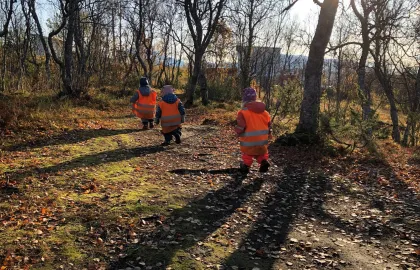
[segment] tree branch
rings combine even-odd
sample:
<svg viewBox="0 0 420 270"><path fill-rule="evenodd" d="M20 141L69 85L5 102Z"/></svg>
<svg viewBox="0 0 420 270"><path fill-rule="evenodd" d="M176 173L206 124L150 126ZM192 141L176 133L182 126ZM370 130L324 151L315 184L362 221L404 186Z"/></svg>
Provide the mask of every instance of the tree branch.
<svg viewBox="0 0 420 270"><path fill-rule="evenodd" d="M7 35L8 31L8 26L12 16L13 10L13 5L15 1L16 0L9 0L9 9L7 15L6 20L3 26L3 29L4 30L0 31L0 37Z"/></svg>
<svg viewBox="0 0 420 270"><path fill-rule="evenodd" d="M355 0L351 0L351 2L350 3L352 8L354 12L357 17L362 23L365 22L365 19L361 14L357 8L355 2Z"/></svg>
<svg viewBox="0 0 420 270"><path fill-rule="evenodd" d="M314 3L321 7L322 7L323 3L322 3L318 0L313 0Z"/></svg>
<svg viewBox="0 0 420 270"><path fill-rule="evenodd" d="M340 48L342 48L349 45L356 45L363 46L363 44L359 42L348 42L332 47L328 48L328 50L326 50L325 54L330 53L328 52L334 51Z"/></svg>
<svg viewBox="0 0 420 270"><path fill-rule="evenodd" d="M299 0L294 0L294 1L287 6L287 7L282 10L280 14L282 14L287 11L291 9Z"/></svg>

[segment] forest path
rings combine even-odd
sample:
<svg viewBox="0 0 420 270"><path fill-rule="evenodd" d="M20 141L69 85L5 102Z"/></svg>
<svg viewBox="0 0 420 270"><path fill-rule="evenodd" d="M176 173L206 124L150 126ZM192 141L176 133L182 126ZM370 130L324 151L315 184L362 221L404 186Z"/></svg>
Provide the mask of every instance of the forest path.
<svg viewBox="0 0 420 270"><path fill-rule="evenodd" d="M0 261L5 269L144 269L415 269L419 268L420 220L418 194L395 176L379 181L371 179L392 168L385 163L373 164L363 160L328 157L306 147L284 147L273 143L270 148L272 166L269 173L260 174L256 164L246 179L238 172L239 150L231 127L204 119L209 116L189 110L187 121L183 128L183 143L166 147L159 146L163 139L158 129L143 131L138 129L138 120L124 115L109 116L106 129L96 124L48 138L5 148L2 152L0 169L4 175L0 191Z"/></svg>

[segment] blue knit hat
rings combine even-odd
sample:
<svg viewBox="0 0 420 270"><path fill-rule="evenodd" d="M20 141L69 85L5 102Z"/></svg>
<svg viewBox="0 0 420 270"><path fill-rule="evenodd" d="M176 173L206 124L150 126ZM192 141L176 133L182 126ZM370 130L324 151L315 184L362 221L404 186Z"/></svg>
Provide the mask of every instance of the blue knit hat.
<svg viewBox="0 0 420 270"><path fill-rule="evenodd" d="M257 97L257 94L255 89L251 87L246 87L248 88L243 89L242 94L242 98L243 102L246 102L255 101Z"/></svg>

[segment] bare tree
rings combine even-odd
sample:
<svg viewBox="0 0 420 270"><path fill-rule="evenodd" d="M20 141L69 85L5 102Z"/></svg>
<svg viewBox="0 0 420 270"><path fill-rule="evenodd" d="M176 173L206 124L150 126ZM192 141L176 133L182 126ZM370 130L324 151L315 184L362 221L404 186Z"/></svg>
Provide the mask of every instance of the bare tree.
<svg viewBox="0 0 420 270"><path fill-rule="evenodd" d="M396 0L378 0L374 6L373 12L376 32L374 38L374 47L371 51L371 54L374 60L374 70L380 84L388 100L390 107L390 114L393 128L392 133L392 137L395 142L400 142L401 140L399 125L398 111L397 107L392 79L397 71L390 58L390 54L393 49L393 44L397 37L402 32L398 31L402 24L403 20L411 14L412 8L410 1Z"/></svg>
<svg viewBox="0 0 420 270"><path fill-rule="evenodd" d="M318 130L318 125L320 104L320 100L322 92L321 86L322 70L324 62L324 56L332 31L338 6L338 0L326 0L322 3L317 0L313 1L322 8L321 9L315 34L311 44L307 63L305 71L304 94L300 114L299 123L296 129L296 133L305 133L315 135Z"/></svg>
<svg viewBox="0 0 420 270"><path fill-rule="evenodd" d="M1 77L0 89L0 93L4 91L5 89L5 83L6 63L5 59L6 57L6 46L5 46L9 29L9 24L12 17L13 11L13 7L15 0L9 0L7 1L6 1L0 5L1 9L4 11L5 15L5 21L3 25L2 29L0 29L0 37L4 37L3 48L3 61L1 69L2 70Z"/></svg>
<svg viewBox="0 0 420 270"><path fill-rule="evenodd" d="M269 0L249 0L243 1L237 0L232 3L231 11L232 13L231 20L234 26L234 30L237 38L237 49L239 56L238 60L239 68L240 87L244 88L250 85L252 78L251 74L252 58L253 47L255 44L258 29L267 18L268 18L271 11L272 13L275 1Z"/></svg>
<svg viewBox="0 0 420 270"><path fill-rule="evenodd" d="M193 104L194 98L194 94L198 81L200 84L201 98L204 105L208 105L208 91L206 85L206 77L202 70L202 63L203 57L216 29L221 15L226 3L226 0L216 0L218 1L210 0L203 1L195 0L177 0L177 3L183 8L186 18L188 26L194 46L194 54L192 75L190 78L186 93L187 99L185 103L185 107L191 107Z"/></svg>
<svg viewBox="0 0 420 270"><path fill-rule="evenodd" d="M372 33L373 29L370 24L369 18L375 6L374 1L364 0L360 0L360 4L362 8L362 12L361 13L356 5L355 0L351 0L351 6L355 14L360 23L361 27L361 31L362 41L359 45L361 46L361 54L357 71L358 75L358 81L359 89L362 99L363 119L366 120L371 117L371 94L369 90L366 86L366 81L365 83L367 61L372 41Z"/></svg>
<svg viewBox="0 0 420 270"><path fill-rule="evenodd" d="M28 0L28 5L29 5L32 17L36 25L38 31L39 39L42 45L45 55L45 67L48 79L51 77L50 64L51 55L47 42L44 37L43 30L37 14L36 9L35 0Z"/></svg>
<svg viewBox="0 0 420 270"><path fill-rule="evenodd" d="M137 59L140 64L143 71L142 76L148 76L148 68L144 59L144 51L142 47L143 41L145 37L145 15L144 8L146 4L145 2L150 0L137 0L132 3L131 9L128 12L129 14L127 19L130 25L132 31L135 37L135 49L136 47L135 54Z"/></svg>

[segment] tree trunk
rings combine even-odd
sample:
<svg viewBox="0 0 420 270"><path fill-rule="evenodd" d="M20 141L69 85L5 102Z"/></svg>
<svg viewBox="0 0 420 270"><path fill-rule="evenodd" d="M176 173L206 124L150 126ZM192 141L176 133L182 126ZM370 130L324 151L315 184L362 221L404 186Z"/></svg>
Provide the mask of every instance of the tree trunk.
<svg viewBox="0 0 420 270"><path fill-rule="evenodd" d="M393 129L392 136L393 140L398 143L402 140L401 139L399 128L398 112L395 101L393 93L391 88L391 97L389 98L390 106L390 113L393 125Z"/></svg>
<svg viewBox="0 0 420 270"><path fill-rule="evenodd" d="M241 86L240 84L241 89L243 89L250 86L251 81L250 72L251 61L252 47L252 39L249 39L245 48L239 48L241 51L240 70L240 79Z"/></svg>
<svg viewBox="0 0 420 270"><path fill-rule="evenodd" d="M415 88L414 98L412 106L412 113L410 118L409 116L409 121L407 124L407 129L409 129L410 127L411 134L411 146L416 146L417 143L415 134L417 125L418 124L417 117L418 112L420 105L420 67L419 65L416 79ZM408 138L408 134L406 139L406 134L404 134L404 145L408 146ZM410 133L410 132L406 132L406 133Z"/></svg>
<svg viewBox="0 0 420 270"><path fill-rule="evenodd" d="M366 5L368 4L364 0L360 1L364 12L359 12L354 0L350 2L353 11L360 22L361 26L362 44L361 43L362 51L361 58L360 58L357 72L358 76L358 80L359 92L362 99L362 114L363 120L367 120L371 118L371 98L370 89L367 88L365 83L366 69L367 58L369 54L370 47L371 41L369 27L371 27L369 24L369 15L372 11L372 9ZM369 135L371 132L369 130Z"/></svg>
<svg viewBox="0 0 420 270"><path fill-rule="evenodd" d="M206 106L209 102L208 92L207 81L204 70L201 70L200 74L198 78L198 83L200 87L200 91L202 100L202 104Z"/></svg>
<svg viewBox="0 0 420 270"><path fill-rule="evenodd" d="M1 69L1 76L0 89L0 93L3 92L5 92L6 88L6 84L5 79L7 69L6 60L6 53L8 33L6 31L6 33L4 36L4 40L2 53L2 57L3 61Z"/></svg>
<svg viewBox="0 0 420 270"><path fill-rule="evenodd" d="M307 133L315 136L318 130L318 125L320 102L322 91L321 87L322 71L325 50L328 44L331 35L338 6L338 0L325 0L321 6L321 9L315 34L310 46L309 56L305 71L304 96L301 106L299 122L296 131L298 133Z"/></svg>
<svg viewBox="0 0 420 270"><path fill-rule="evenodd" d="M9 7L7 11L7 15L2 29L0 29L0 37L6 36L8 32L8 28L13 12L13 5L15 2L15 0L9 0Z"/></svg>
<svg viewBox="0 0 420 270"><path fill-rule="evenodd" d="M199 76L201 72L201 70L202 58L204 53L200 52L196 52L195 55L194 64L192 73L186 95L187 95L187 99L185 103L185 107L191 107L193 104L194 99L194 95L196 88Z"/></svg>
<svg viewBox="0 0 420 270"><path fill-rule="evenodd" d="M62 73L63 89L62 93L60 95L64 96L68 95L73 96L77 96L77 93L74 93L73 84L73 78L72 74L73 66L73 50L74 36L76 24L76 17L78 13L76 11L78 8L78 1L71 1L69 8L69 14L67 26L67 33L66 38L64 44L64 72Z"/></svg>
<svg viewBox="0 0 420 270"><path fill-rule="evenodd" d="M401 138L399 128L398 111L396 105L395 99L391 83L388 78L386 78L387 75L383 73L376 67L375 70L376 75L380 83L381 84L386 95L390 105L390 115L392 122L393 129L392 133L392 137L395 142L399 143L401 142Z"/></svg>
<svg viewBox="0 0 420 270"><path fill-rule="evenodd" d="M371 108L370 106L371 102L371 98L370 91L366 86L366 67L367 59L369 52L369 44L364 44L362 50L362 55L360 59L357 72L358 76L358 80L359 92L361 94L362 100L362 110L363 120L367 120L370 119L371 115Z"/></svg>
<svg viewBox="0 0 420 270"><path fill-rule="evenodd" d="M143 70L143 72L142 76L146 76L146 78L148 74L148 70L145 62L142 57L141 52L141 45L142 41L144 38L144 33L143 14L143 6L144 4L142 0L139 0L138 3L139 10L138 12L139 20L139 24L138 29L136 32L136 39L135 43L136 47L136 56Z"/></svg>
<svg viewBox="0 0 420 270"><path fill-rule="evenodd" d="M341 99L341 88L342 64L342 48L339 48L338 58L337 73L336 95L336 115L338 119L340 117ZM340 41L341 43L341 40Z"/></svg>

